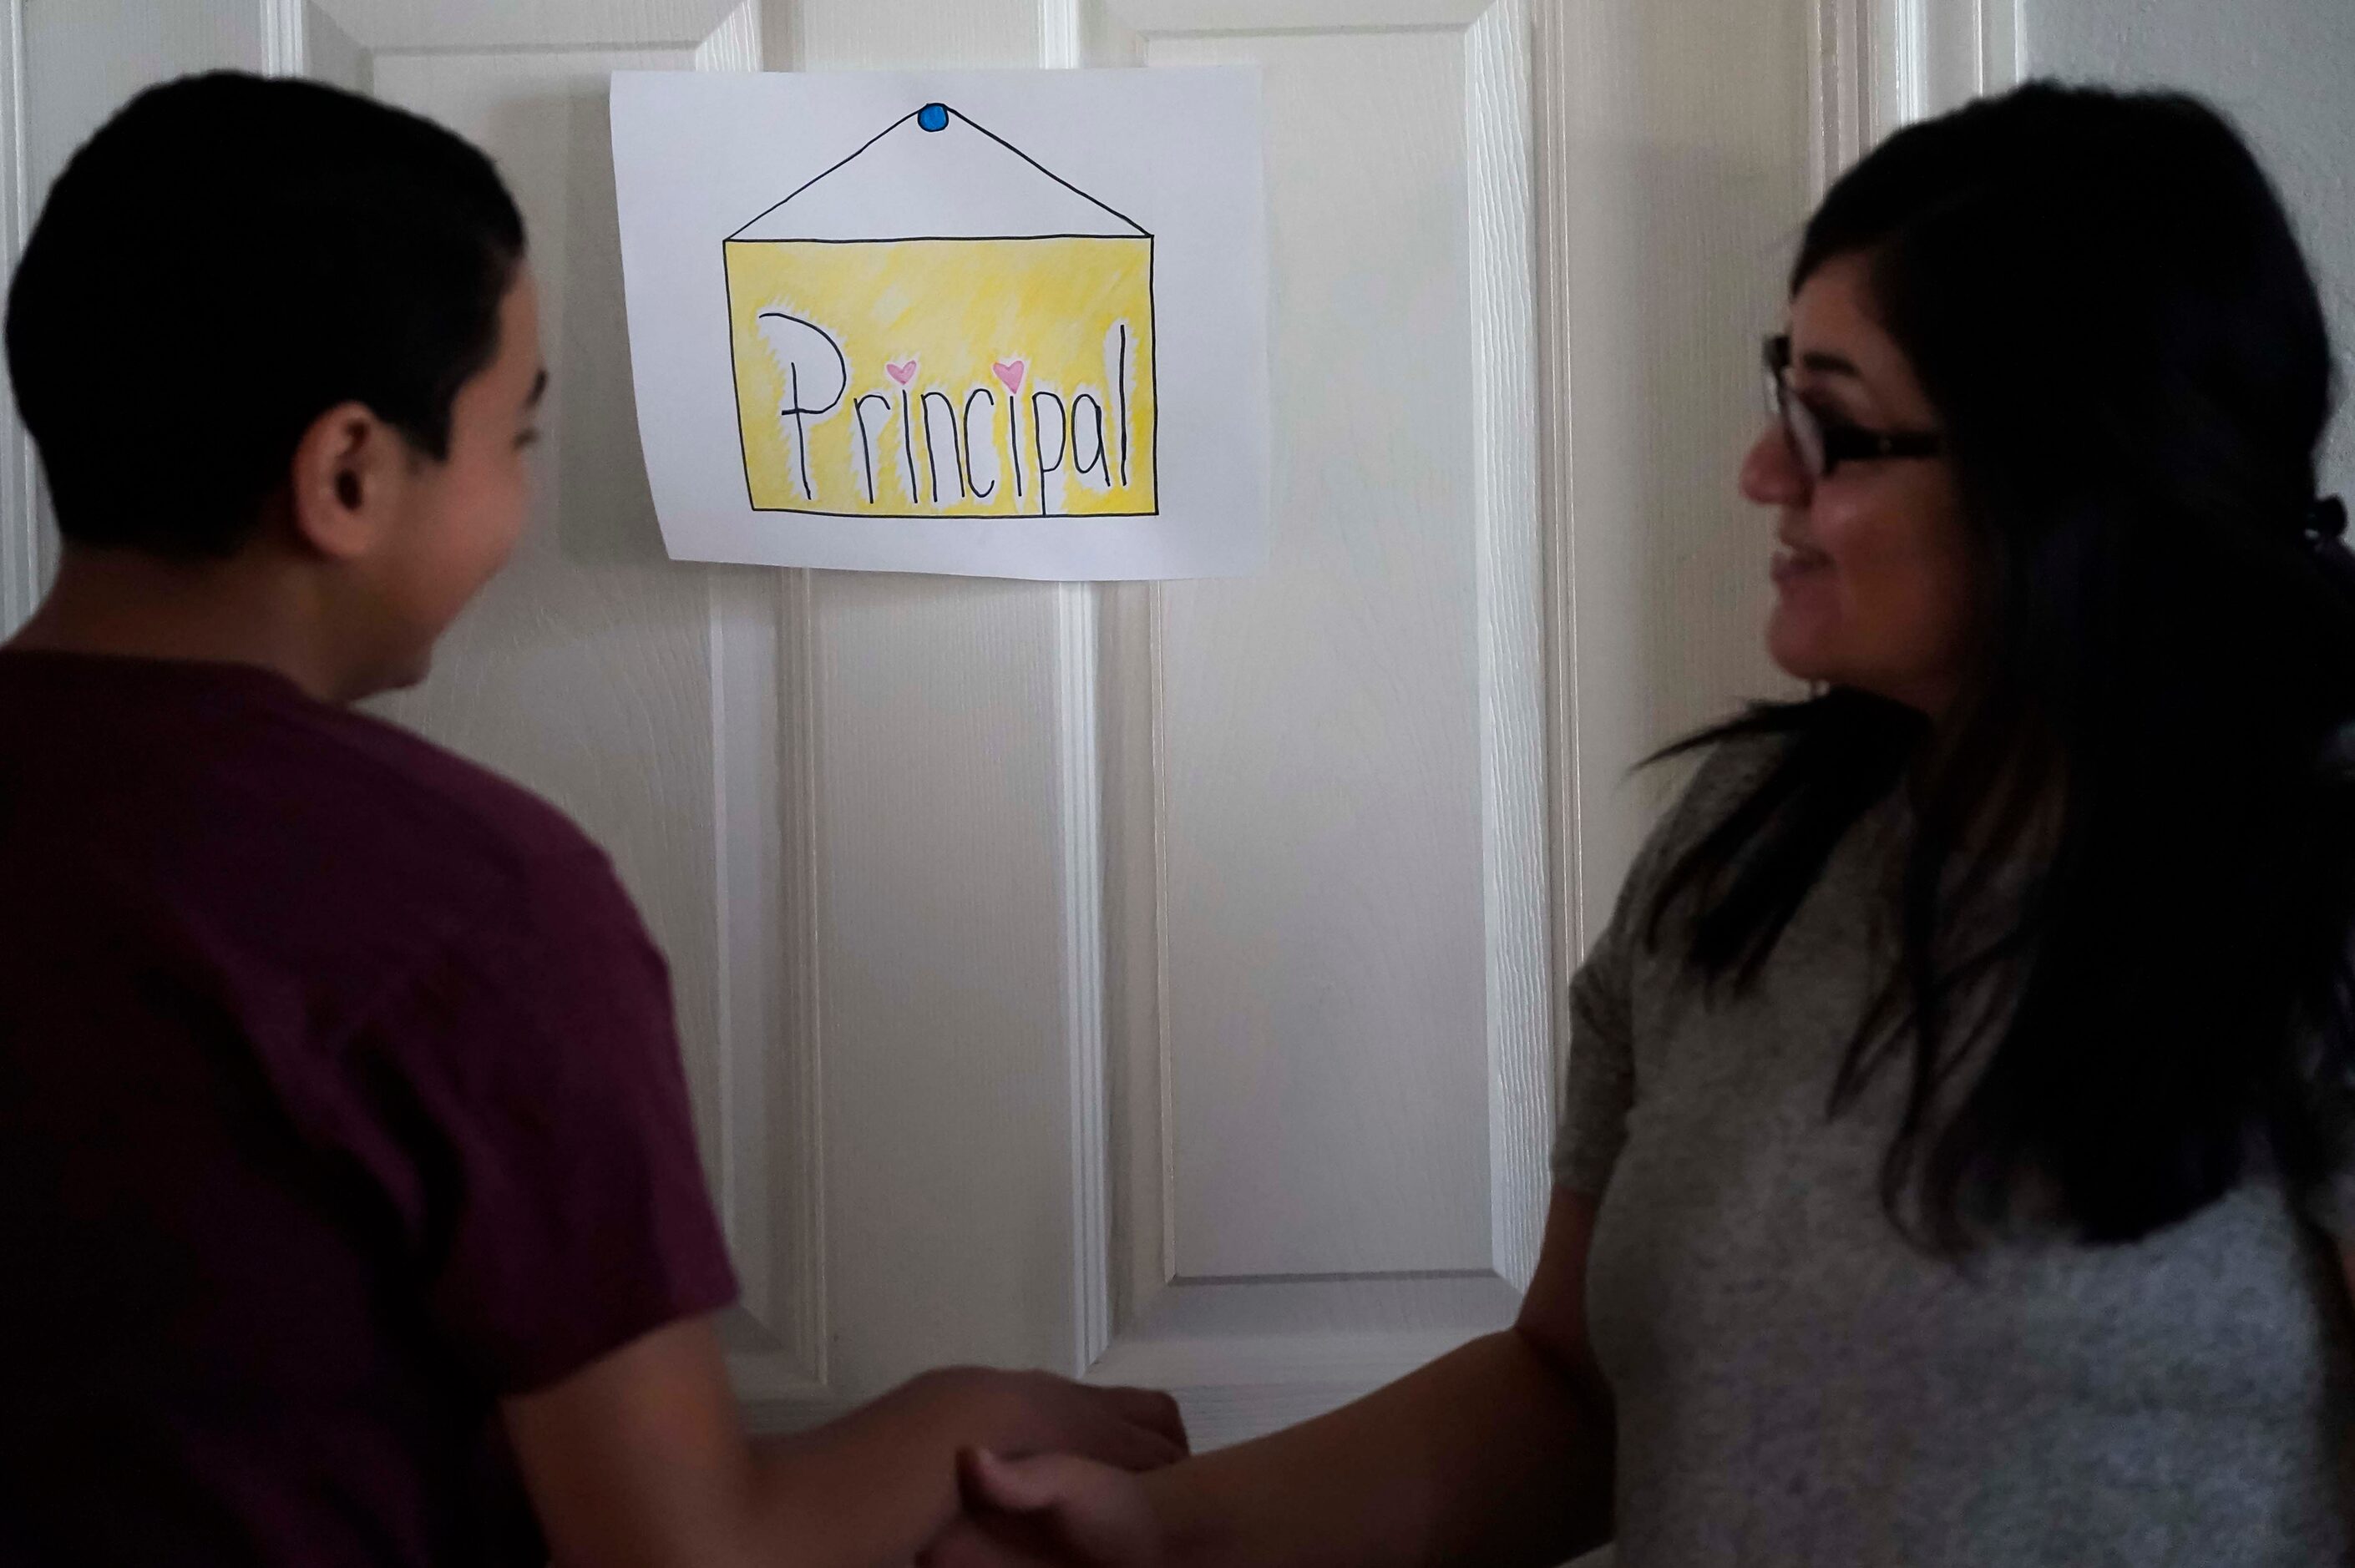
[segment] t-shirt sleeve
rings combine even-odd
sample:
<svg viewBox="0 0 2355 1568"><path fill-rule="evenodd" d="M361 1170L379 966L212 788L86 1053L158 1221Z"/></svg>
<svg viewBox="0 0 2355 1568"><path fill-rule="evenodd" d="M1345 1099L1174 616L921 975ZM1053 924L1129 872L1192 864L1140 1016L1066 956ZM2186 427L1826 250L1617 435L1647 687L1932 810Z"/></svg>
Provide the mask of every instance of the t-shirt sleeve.
<svg viewBox="0 0 2355 1568"><path fill-rule="evenodd" d="M491 912L458 933L375 1019L361 1044L362 1069L402 1159L413 1254L428 1310L439 1329L488 1385L504 1395L547 1384L654 1329L732 1302L737 1287L698 1159L665 965L602 855L589 851L530 868L511 907Z"/></svg>
<svg viewBox="0 0 2355 1568"><path fill-rule="evenodd" d="M1552 1157L1552 1173L1556 1186L1595 1196L1603 1192L1625 1143L1635 1088L1631 1011L1634 947L1640 936L1639 876L1631 870L1610 920L1574 974L1569 989L1569 1031L1565 1083Z"/></svg>
<svg viewBox="0 0 2355 1568"><path fill-rule="evenodd" d="M1681 854L1760 779L1779 753L1779 741L1750 739L1719 745L1710 751L1669 810L1648 835L1625 879L1610 919L1573 976L1569 991L1568 1045L1563 1093L1552 1153L1552 1177L1557 1186L1593 1196L1602 1193L1625 1146L1637 1095L1634 988L1646 924L1659 888Z"/></svg>
<svg viewBox="0 0 2355 1568"><path fill-rule="evenodd" d="M1625 875L1610 919L1573 976L1570 986L1568 1047L1564 1089L1552 1158L1555 1185L1593 1196L1603 1192L1624 1146L1636 1096L1633 993L1636 962L1653 900L1675 853L1680 824L1689 812L1691 789L1653 830Z"/></svg>
<svg viewBox="0 0 2355 1568"><path fill-rule="evenodd" d="M2355 1083L2338 1081L2313 1086L2313 1107L2324 1136L2333 1146L2329 1166L2299 1193L2300 1207L2310 1221L2343 1247L2355 1247Z"/></svg>
<svg viewBox="0 0 2355 1568"><path fill-rule="evenodd" d="M2355 1165L2342 1164L2320 1181L2307 1189L2302 1205L2308 1218L2342 1247L2355 1246Z"/></svg>

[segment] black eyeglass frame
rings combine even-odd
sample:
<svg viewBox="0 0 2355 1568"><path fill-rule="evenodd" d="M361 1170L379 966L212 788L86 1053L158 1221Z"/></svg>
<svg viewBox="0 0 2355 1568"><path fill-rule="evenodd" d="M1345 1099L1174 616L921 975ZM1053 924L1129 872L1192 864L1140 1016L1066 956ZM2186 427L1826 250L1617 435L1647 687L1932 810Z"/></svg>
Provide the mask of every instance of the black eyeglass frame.
<svg viewBox="0 0 2355 1568"><path fill-rule="evenodd" d="M1849 423L1825 420L1791 386L1792 343L1787 333L1767 335L1763 345L1769 413L1780 423L1793 449L1814 481L1829 477L1843 462L1888 459L1916 459L1941 456L1945 449L1942 434L1933 431L1873 429Z"/></svg>

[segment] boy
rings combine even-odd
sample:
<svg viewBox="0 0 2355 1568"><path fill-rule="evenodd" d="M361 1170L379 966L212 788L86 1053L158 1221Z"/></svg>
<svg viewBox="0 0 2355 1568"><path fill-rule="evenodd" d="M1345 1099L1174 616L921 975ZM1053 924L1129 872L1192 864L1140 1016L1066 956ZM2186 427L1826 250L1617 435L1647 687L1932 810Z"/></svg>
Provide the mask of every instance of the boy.
<svg viewBox="0 0 2355 1568"><path fill-rule="evenodd" d="M513 786L343 705L422 677L436 636L505 559L523 523L533 415L545 384L521 217L483 155L425 121L313 84L217 74L164 85L132 101L66 167L29 241L7 302L8 365L65 541L56 586L0 661L0 1561L318 1564L562 1561L569 1564L905 1562L954 1517L957 1448L1075 1449L1142 1468L1183 1451L1165 1397L975 1370L930 1374L816 1434L757 1448L741 1432L709 1318L735 1288L694 1155L663 967L602 855L560 814Z"/></svg>

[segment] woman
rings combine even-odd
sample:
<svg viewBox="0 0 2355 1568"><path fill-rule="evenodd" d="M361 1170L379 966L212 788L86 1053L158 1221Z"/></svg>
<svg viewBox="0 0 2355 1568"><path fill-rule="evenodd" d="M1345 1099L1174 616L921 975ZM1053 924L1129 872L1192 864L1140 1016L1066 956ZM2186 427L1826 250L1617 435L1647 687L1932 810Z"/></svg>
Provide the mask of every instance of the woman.
<svg viewBox="0 0 2355 1568"><path fill-rule="evenodd" d="M1764 706L1684 744L1708 760L1634 868L1614 919L1573 981L1570 1078L1544 1254L1518 1324L1322 1420L1137 1480L1073 1459L967 1463L975 1520L934 1550L936 1563L1554 1563L1616 1533L1620 1563L2312 1563L2347 1559L2355 1538L2355 1342L2346 1289L2355 1204L2349 1086L2355 1036L2355 607L2338 503L2316 499L2332 364L2316 291L2276 197L2232 130L2195 101L2037 85L1899 132L1840 181L1808 226L1769 370L1776 418L1742 464L1743 493L1777 517L1770 652L1817 695Z"/></svg>

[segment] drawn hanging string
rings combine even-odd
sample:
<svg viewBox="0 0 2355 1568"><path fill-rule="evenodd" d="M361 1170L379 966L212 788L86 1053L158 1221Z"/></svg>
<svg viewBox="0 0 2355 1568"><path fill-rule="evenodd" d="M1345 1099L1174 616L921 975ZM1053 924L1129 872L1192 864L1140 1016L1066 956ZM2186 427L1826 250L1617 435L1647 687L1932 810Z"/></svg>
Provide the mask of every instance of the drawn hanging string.
<svg viewBox="0 0 2355 1568"><path fill-rule="evenodd" d="M848 386L847 361L831 336L816 325L779 310L765 310L758 313L758 326L786 385L786 397L779 410L779 419L792 421L795 436L796 462L805 499L816 499L808 455L806 420L831 413L839 404Z"/></svg>

